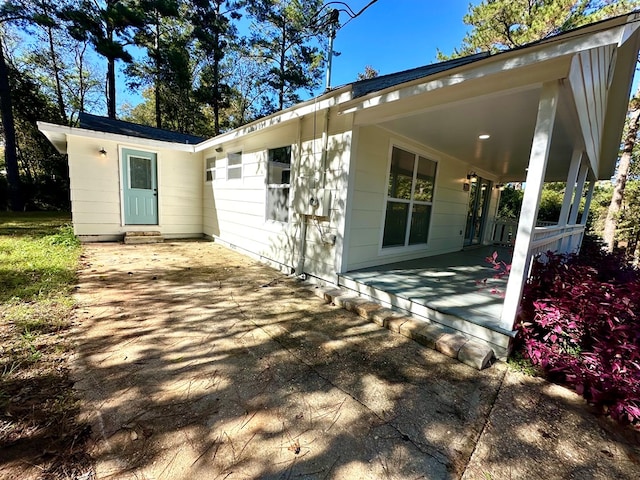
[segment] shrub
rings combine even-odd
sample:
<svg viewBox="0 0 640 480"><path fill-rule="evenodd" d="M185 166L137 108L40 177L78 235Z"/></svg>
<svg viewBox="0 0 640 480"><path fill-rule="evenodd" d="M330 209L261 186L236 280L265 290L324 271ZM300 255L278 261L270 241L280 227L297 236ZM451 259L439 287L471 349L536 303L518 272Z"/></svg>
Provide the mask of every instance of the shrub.
<svg viewBox="0 0 640 480"><path fill-rule="evenodd" d="M626 264L621 256L606 253L592 242L585 242L581 256L546 253L547 262L535 261L532 274L525 287L518 324L520 348L533 364L542 368L550 380L568 385L595 405L602 408L618 421L640 427L640 322L636 312L640 312L640 272Z"/></svg>

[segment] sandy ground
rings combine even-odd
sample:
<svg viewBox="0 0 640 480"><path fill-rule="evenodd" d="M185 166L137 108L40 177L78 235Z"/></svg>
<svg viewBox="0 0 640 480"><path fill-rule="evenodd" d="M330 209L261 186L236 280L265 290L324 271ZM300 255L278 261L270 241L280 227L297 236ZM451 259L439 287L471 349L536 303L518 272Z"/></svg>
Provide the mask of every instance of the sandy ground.
<svg viewBox="0 0 640 480"><path fill-rule="evenodd" d="M79 306L74 378L82 400L83 416L92 426L91 454L95 461L96 478L139 479L413 479L604 478L640 479L640 452L637 435L593 414L579 397L565 389L509 371L502 363L480 372L324 302L313 295L312 288L214 243L192 241L150 245L86 244L77 295Z"/></svg>

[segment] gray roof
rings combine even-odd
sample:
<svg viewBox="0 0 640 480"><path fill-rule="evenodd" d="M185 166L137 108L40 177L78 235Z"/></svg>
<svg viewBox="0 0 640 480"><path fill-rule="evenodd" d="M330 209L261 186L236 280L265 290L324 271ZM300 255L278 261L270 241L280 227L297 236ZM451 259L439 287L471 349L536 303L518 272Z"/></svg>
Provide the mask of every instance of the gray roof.
<svg viewBox="0 0 640 480"><path fill-rule="evenodd" d="M391 87L435 74L474 62L486 58L491 55L487 52L483 52L472 55L424 66L412 69L368 79L357 81L352 84L353 98L361 97L373 92L382 90Z"/></svg>
<svg viewBox="0 0 640 480"><path fill-rule="evenodd" d="M109 133L174 143L189 144L198 144L205 140L205 138L137 124L120 120L111 119L82 112L79 115L79 128Z"/></svg>

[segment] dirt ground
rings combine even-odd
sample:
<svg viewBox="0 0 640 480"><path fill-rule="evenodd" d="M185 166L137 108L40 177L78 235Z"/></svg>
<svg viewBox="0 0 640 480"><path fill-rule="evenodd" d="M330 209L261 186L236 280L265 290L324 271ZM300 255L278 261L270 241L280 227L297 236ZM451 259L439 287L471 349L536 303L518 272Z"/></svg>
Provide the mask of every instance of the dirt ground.
<svg viewBox="0 0 640 480"><path fill-rule="evenodd" d="M79 303L73 378L82 401L82 418L92 425L90 449L97 479L409 479L606 478L635 479L640 477L640 450L637 436L593 414L579 397L562 388L511 372L501 362L480 372L340 309L323 303L308 286L214 243L189 241L152 245L86 244L77 297Z"/></svg>

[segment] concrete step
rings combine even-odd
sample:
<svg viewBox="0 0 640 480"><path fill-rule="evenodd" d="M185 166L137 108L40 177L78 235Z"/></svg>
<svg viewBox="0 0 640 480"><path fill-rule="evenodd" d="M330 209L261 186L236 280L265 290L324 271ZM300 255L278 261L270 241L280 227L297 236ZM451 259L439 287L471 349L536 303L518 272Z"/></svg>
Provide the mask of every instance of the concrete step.
<svg viewBox="0 0 640 480"><path fill-rule="evenodd" d="M386 307L398 310L418 320L433 323L455 331L472 339L486 345L493 350L495 357L501 360L506 359L510 352L513 340L516 332L507 331L499 327L496 321L476 314L470 309L464 309L457 307L432 306L421 301L403 297L357 282L343 276L340 280L340 286L352 294L362 297Z"/></svg>
<svg viewBox="0 0 640 480"><path fill-rule="evenodd" d="M411 339L427 347L438 351L461 362L480 370L486 368L494 358L504 358L508 353L508 349L442 323L405 311L384 307L381 302L371 298L365 298L357 293L344 288L325 288L319 287L315 289L315 294L328 302L353 312L377 324Z"/></svg>
<svg viewBox="0 0 640 480"><path fill-rule="evenodd" d="M125 233L124 238L124 244L143 244L162 243L164 240L164 238L159 231L130 231Z"/></svg>

